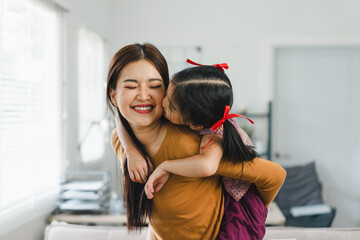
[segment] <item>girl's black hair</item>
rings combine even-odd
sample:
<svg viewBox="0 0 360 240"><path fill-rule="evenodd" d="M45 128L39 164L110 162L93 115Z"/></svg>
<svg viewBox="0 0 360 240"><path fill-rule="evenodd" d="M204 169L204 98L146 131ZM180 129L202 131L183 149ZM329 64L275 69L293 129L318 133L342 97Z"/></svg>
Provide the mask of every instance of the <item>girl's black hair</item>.
<svg viewBox="0 0 360 240"><path fill-rule="evenodd" d="M152 161L141 142L137 138L127 120L122 115L119 110L111 100L111 91L116 91L117 81L120 73L127 64L143 59L149 61L157 70L160 74L164 82L165 90L167 89L169 82L169 76L167 63L164 57L156 47L148 43L143 44L136 44L128 45L119 50L113 57L110 64L108 72L106 99L108 107L112 110L111 106L115 107L121 122L131 138L133 142L147 161L148 171L148 177L149 175L149 165L148 161ZM127 160L126 160L123 167L124 171L124 198L127 209L127 226L129 230L134 228L137 229L146 226L146 217L147 215L150 219L152 214L151 201L145 196L144 189L144 184L133 182L130 178L127 166ZM164 120L163 117L160 121Z"/></svg>
<svg viewBox="0 0 360 240"><path fill-rule="evenodd" d="M172 82L174 87L171 102L176 104L183 116L184 120L198 125L202 125L206 128L211 128L211 126L223 117L226 105L232 106L233 102L233 94L231 82L225 73L219 69L213 66L200 66L186 69L177 73L173 77ZM226 120L223 125L223 137L222 141L223 155L223 159L235 163L246 161L250 161L259 156L252 146L246 146L243 142L238 132L234 126L230 121Z"/></svg>

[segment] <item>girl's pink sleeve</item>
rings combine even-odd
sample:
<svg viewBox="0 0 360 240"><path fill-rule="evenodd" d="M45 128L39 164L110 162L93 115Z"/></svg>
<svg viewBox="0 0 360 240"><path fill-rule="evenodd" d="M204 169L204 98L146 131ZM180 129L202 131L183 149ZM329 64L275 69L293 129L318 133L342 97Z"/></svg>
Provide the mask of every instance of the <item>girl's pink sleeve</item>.
<svg viewBox="0 0 360 240"><path fill-rule="evenodd" d="M229 121L232 123L239 133L241 138L245 145L249 146L253 146L253 144L250 138L247 134L239 125L235 119L230 119Z"/></svg>

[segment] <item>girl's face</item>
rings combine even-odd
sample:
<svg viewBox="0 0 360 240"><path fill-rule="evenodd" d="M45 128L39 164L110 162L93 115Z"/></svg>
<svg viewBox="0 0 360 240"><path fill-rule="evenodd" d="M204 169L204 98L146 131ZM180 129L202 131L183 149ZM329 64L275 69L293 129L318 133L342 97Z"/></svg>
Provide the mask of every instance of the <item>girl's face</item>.
<svg viewBox="0 0 360 240"><path fill-rule="evenodd" d="M166 96L164 97L162 105L163 105L164 111L164 115L168 120L174 124L179 125L189 125L184 119L176 104L177 103L172 102L172 96L174 88L174 86L171 81L168 87Z"/></svg>
<svg viewBox="0 0 360 240"><path fill-rule="evenodd" d="M144 59L143 59L129 63L123 68L118 77L116 90L111 92L111 96L113 103L115 102L121 113L131 126L136 128L149 126L157 122L163 114L162 101L165 94L165 89L164 82L160 74L150 62Z"/></svg>

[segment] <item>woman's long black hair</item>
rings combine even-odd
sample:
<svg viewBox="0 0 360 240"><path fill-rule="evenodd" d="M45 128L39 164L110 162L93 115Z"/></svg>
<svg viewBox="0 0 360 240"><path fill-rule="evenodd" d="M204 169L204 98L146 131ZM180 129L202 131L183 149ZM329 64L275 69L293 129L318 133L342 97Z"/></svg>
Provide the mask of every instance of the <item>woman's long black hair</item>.
<svg viewBox="0 0 360 240"><path fill-rule="evenodd" d="M216 122L222 118L227 105L232 106L233 102L233 94L231 82L225 73L216 67L212 66L200 66L186 69L174 75L172 81L174 88L171 102L178 107L183 116L184 120L195 124L204 126L204 128L211 128ZM252 146L246 146L243 142L239 133L231 122L226 120L223 125L223 137L222 141L223 155L223 159L235 163L246 161L250 161L259 156Z"/></svg>
<svg viewBox="0 0 360 240"><path fill-rule="evenodd" d="M152 63L160 74L164 82L165 90L167 89L169 82L168 66L166 60L157 48L149 43L142 44L134 44L126 46L119 50L113 57L109 67L107 82L107 90L106 99L108 108L115 107L119 116L121 122L124 127L130 136L133 142L147 161L148 171L148 177L149 175L149 165L148 161L152 161L141 142L138 140L128 122L122 115L119 110L111 100L111 90L115 91L116 89L118 77L122 69L128 64L132 62L144 59ZM127 166L127 160L126 160L123 167L124 171L124 198L127 209L127 226L129 230L134 229L138 229L146 225L146 217L151 218L152 211L151 208L151 201L144 195L144 184L133 182L130 178Z"/></svg>

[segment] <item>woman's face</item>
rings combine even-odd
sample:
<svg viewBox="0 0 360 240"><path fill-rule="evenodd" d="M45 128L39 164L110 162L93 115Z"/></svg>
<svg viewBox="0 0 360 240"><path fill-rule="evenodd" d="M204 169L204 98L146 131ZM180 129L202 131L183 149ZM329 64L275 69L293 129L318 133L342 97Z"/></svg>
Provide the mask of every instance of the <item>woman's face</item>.
<svg viewBox="0 0 360 240"><path fill-rule="evenodd" d="M112 93L112 99L114 99L121 113L131 126L135 128L147 127L157 122L163 114L162 101L165 94L165 89L164 82L160 74L150 62L144 59L142 59L137 61L129 63L123 68L118 77L116 91Z"/></svg>
<svg viewBox="0 0 360 240"><path fill-rule="evenodd" d="M162 105L163 105L164 111L164 115L168 120L174 124L179 125L188 125L188 123L186 123L176 103L172 102L172 96L174 88L174 86L171 81L170 83L167 90L166 96L164 97Z"/></svg>

